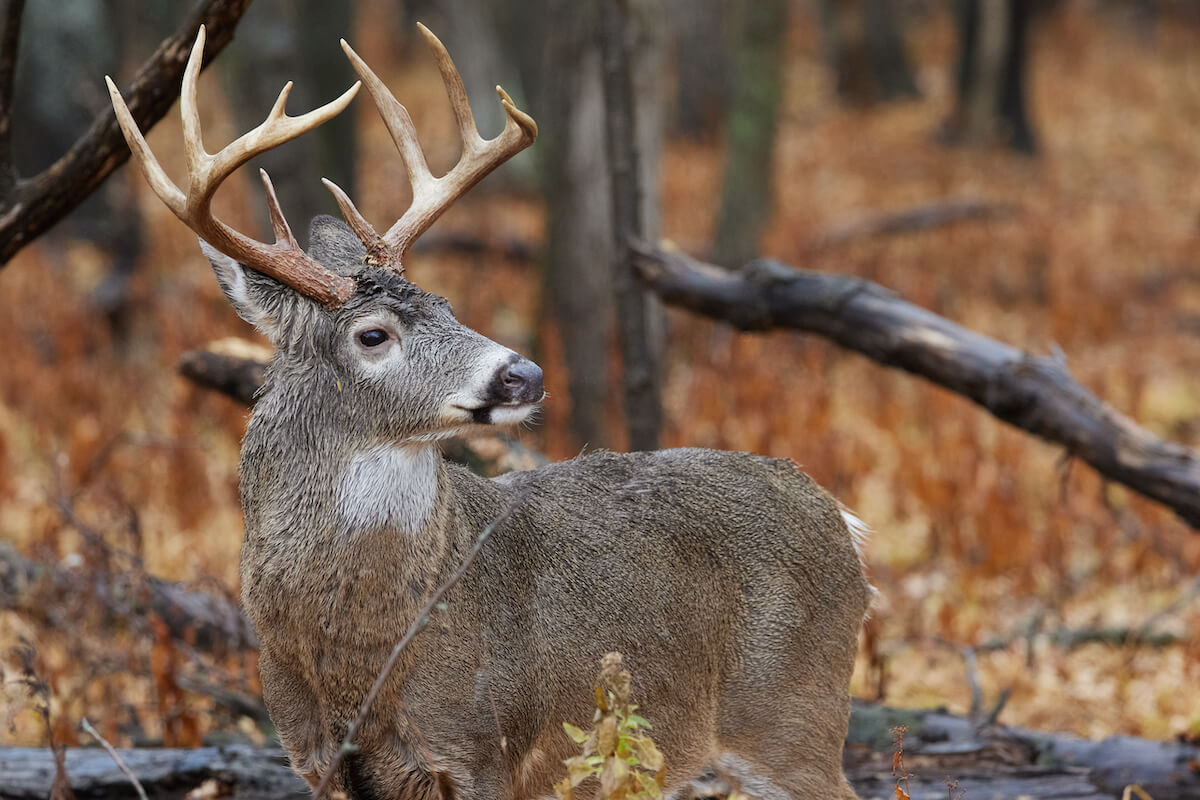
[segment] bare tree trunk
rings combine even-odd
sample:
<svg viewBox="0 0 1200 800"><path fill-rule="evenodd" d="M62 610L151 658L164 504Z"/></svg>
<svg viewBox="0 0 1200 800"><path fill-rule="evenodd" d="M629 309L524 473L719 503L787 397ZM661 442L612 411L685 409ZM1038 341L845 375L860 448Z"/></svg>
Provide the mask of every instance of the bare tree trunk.
<svg viewBox="0 0 1200 800"><path fill-rule="evenodd" d="M757 255L760 236L771 214L772 196L771 168L780 109L785 36L789 17L787 0L744 0L741 9L741 34L736 56L735 82L730 112L726 122L727 150L724 180L713 255L716 263L740 263Z"/></svg>
<svg viewBox="0 0 1200 800"><path fill-rule="evenodd" d="M674 22L675 58L677 81L672 128L678 134L697 140L713 137L727 113L732 84L730 51L726 25L726 3L722 0L669 0L668 9Z"/></svg>
<svg viewBox="0 0 1200 800"><path fill-rule="evenodd" d="M642 289L635 277L627 244L631 239L644 237L641 188L629 41L629 5L623 0L602 0L605 115L608 157L611 176L612 230L615 257L613 270L624 379L626 417L630 449L649 450L658 448L661 417L657 371L647 323L647 309Z"/></svg>
<svg viewBox="0 0 1200 800"><path fill-rule="evenodd" d="M894 0L821 0L819 9L827 58L835 72L837 94L842 101L863 106L892 100L919 96L896 15Z"/></svg>
<svg viewBox="0 0 1200 800"><path fill-rule="evenodd" d="M1030 154L1036 152L1036 138L1028 115L1025 85L1028 55L1028 37L1035 6L1030 0L959 0L957 8L957 24L959 35L959 52L956 70L956 105L940 134L948 143L983 144L999 142L1020 152Z"/></svg>
<svg viewBox="0 0 1200 800"><path fill-rule="evenodd" d="M595 26L591 10L563 0L549 0L549 17L558 23L546 43L547 57L539 94L543 101L540 149L540 174L547 211L546 263L544 269L544 294L556 323L566 363L570 404L570 429L577 446L604 447L613 445L606 423L606 400L609 387L608 351L613 332L611 211L609 177L604 148L604 115L599 53L593 37Z"/></svg>

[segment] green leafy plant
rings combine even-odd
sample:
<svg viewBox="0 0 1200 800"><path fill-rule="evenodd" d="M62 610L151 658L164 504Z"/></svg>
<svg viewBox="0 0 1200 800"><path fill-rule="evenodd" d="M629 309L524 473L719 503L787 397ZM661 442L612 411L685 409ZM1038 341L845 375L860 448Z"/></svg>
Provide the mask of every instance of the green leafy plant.
<svg viewBox="0 0 1200 800"><path fill-rule="evenodd" d="M663 757L652 740L645 732L651 729L650 722L635 713L638 707L630 702L631 674L624 668L621 654L613 652L605 655L601 661L600 679L595 691L595 711L591 730L585 730L565 722L563 728L575 743L581 745L581 754L564 761L568 775L554 786L560 800L573 800L575 787L592 777L600 781L599 797L608 800L656 800L661 797L665 771Z"/></svg>

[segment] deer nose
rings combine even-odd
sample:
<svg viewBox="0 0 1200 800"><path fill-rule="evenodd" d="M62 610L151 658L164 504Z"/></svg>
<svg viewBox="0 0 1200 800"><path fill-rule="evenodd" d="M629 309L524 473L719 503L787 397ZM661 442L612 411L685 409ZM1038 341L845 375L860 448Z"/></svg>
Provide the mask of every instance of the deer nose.
<svg viewBox="0 0 1200 800"><path fill-rule="evenodd" d="M543 371L538 365L524 358L520 358L502 368L498 377L507 402L528 403L539 402L544 394Z"/></svg>

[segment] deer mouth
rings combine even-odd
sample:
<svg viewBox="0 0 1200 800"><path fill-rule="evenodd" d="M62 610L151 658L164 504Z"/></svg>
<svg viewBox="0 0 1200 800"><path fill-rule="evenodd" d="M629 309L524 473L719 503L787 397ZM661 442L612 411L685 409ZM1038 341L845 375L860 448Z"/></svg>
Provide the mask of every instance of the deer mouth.
<svg viewBox="0 0 1200 800"><path fill-rule="evenodd" d="M469 407L455 404L453 408L470 416L473 423L480 425L501 425L518 424L524 421L540 407L542 397L535 401L513 401Z"/></svg>

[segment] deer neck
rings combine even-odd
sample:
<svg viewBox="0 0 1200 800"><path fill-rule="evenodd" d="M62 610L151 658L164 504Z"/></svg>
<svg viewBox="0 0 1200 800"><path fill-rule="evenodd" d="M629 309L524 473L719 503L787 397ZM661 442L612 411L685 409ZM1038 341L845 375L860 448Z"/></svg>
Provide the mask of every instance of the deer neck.
<svg viewBox="0 0 1200 800"><path fill-rule="evenodd" d="M431 562L438 562L448 546L447 522L452 488L437 445L426 442L384 442L367 438L344 420L326 419L315 425L311 416L315 398L294 402L268 395L261 399L248 428L243 447L242 472L243 503L246 520L246 540L243 552L243 580L327 583L332 576L351 574L366 565L386 566L393 574L430 572Z"/></svg>

